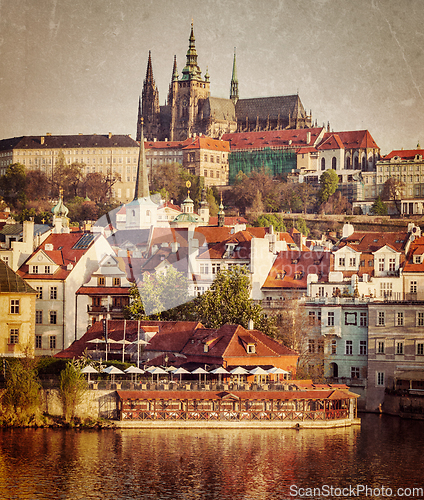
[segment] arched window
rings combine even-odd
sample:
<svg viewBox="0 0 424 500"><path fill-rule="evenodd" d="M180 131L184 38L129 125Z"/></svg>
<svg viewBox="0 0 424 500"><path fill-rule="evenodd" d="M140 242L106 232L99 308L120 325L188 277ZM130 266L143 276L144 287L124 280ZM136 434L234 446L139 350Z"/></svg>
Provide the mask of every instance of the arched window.
<svg viewBox="0 0 424 500"><path fill-rule="evenodd" d="M322 158L321 161L321 170L325 170L325 158Z"/></svg>
<svg viewBox="0 0 424 500"><path fill-rule="evenodd" d="M358 156L355 156L354 161L354 169L358 169L359 167L359 161Z"/></svg>
<svg viewBox="0 0 424 500"><path fill-rule="evenodd" d="M347 157L346 162L346 169L350 169L351 167L351 162L350 157Z"/></svg>
<svg viewBox="0 0 424 500"><path fill-rule="evenodd" d="M366 159L364 155L362 158L362 170L366 170Z"/></svg>
<svg viewBox="0 0 424 500"><path fill-rule="evenodd" d="M135 217L135 210L132 210L132 217Z"/></svg>
<svg viewBox="0 0 424 500"><path fill-rule="evenodd" d="M336 157L333 157L332 160L332 169L336 170L337 168L337 161Z"/></svg>

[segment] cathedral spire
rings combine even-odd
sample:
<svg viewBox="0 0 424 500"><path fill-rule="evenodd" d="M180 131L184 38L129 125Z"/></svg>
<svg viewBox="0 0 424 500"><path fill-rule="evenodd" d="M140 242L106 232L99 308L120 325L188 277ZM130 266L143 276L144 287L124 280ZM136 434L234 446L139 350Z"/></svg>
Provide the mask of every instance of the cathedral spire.
<svg viewBox="0 0 424 500"><path fill-rule="evenodd" d="M153 71L152 66L151 56L151 52L149 49L148 63L146 71L146 74L145 83L153 84L154 85Z"/></svg>
<svg viewBox="0 0 424 500"><path fill-rule="evenodd" d="M182 80L201 80L201 71L197 63L197 59L198 55L195 46L195 41L193 23L192 21L191 26L191 33L189 39L189 47L186 56L186 65L181 73L183 73Z"/></svg>
<svg viewBox="0 0 424 500"><path fill-rule="evenodd" d="M137 172L137 176L135 188L134 200L141 198L145 198L149 197L149 186L147 172L147 166L145 156L144 141L143 124L143 120L142 118L140 123L141 129L140 143L139 158Z"/></svg>
<svg viewBox="0 0 424 500"><path fill-rule="evenodd" d="M238 89L238 83L236 65L236 48L234 48L234 53L233 66L231 84L230 95L230 99L234 102L232 103L236 104L239 98Z"/></svg>

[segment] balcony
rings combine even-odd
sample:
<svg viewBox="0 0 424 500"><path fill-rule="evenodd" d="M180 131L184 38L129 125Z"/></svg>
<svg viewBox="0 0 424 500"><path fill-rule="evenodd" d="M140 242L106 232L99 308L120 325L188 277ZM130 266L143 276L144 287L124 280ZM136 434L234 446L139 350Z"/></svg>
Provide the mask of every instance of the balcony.
<svg viewBox="0 0 424 500"><path fill-rule="evenodd" d="M124 308L128 306L128 304L118 305L109 304L107 305L87 305L87 312L92 314L107 313L122 313Z"/></svg>

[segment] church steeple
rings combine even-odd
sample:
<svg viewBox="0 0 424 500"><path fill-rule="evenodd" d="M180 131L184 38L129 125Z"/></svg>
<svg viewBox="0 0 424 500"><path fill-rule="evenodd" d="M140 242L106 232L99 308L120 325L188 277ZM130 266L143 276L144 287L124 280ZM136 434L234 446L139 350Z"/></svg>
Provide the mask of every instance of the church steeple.
<svg viewBox="0 0 424 500"><path fill-rule="evenodd" d="M186 65L183 70L182 80L201 80L201 71L197 63L197 59L198 55L195 46L195 39L194 35L193 22L191 24L191 33L189 39L189 48L186 55Z"/></svg>
<svg viewBox="0 0 424 500"><path fill-rule="evenodd" d="M137 172L137 176L135 188L134 200L141 198L148 198L150 194L149 191L149 186L147 172L147 168L145 156L144 142L143 123L143 119L141 119L140 128L141 131L140 142L139 158Z"/></svg>
<svg viewBox="0 0 424 500"><path fill-rule="evenodd" d="M153 75L151 52L149 50L149 53L145 79L143 85L141 104L141 117L139 111L139 117L137 125L137 131L136 140L140 142L141 132L140 118L143 117L145 128L145 133L148 140L152 140L158 136L160 122L159 118L160 114L159 94Z"/></svg>
<svg viewBox="0 0 424 500"><path fill-rule="evenodd" d="M238 83L236 67L236 50L234 47L234 53L233 66L231 84L230 95L230 99L234 102L232 103L236 104L239 98L238 89Z"/></svg>

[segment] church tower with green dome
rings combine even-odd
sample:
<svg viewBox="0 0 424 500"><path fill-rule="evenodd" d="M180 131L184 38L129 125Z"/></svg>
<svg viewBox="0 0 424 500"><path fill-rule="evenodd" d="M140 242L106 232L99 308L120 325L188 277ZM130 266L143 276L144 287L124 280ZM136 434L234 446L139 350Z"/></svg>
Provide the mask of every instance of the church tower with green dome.
<svg viewBox="0 0 424 500"><path fill-rule="evenodd" d="M59 195L59 200L57 204L53 207L51 211L53 214L53 228L52 232L57 234L58 233L70 233L69 224L70 219L67 216L69 212L68 208L64 205L63 198L63 190L64 189L60 188Z"/></svg>

